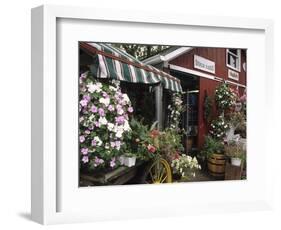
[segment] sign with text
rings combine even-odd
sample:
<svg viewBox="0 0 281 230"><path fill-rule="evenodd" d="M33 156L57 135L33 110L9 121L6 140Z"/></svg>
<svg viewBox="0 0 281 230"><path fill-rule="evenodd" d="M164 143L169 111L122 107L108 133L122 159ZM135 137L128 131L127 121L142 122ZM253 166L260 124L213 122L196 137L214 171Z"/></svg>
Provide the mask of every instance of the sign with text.
<svg viewBox="0 0 281 230"><path fill-rule="evenodd" d="M215 62L209 60L205 58L195 55L194 56L194 68L202 70L208 72L215 74Z"/></svg>
<svg viewBox="0 0 281 230"><path fill-rule="evenodd" d="M239 73L235 71L228 69L228 78L235 80L237 80L238 82L239 78Z"/></svg>

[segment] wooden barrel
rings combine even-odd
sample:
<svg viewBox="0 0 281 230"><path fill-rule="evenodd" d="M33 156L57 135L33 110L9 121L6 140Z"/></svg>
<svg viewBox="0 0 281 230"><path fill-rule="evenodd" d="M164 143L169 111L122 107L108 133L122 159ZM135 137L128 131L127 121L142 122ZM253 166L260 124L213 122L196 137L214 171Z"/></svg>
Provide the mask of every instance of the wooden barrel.
<svg viewBox="0 0 281 230"><path fill-rule="evenodd" d="M224 178L225 172L225 166L226 160L224 155L222 154L211 154L213 155L209 158L208 159L208 168L210 175L211 175L218 178Z"/></svg>

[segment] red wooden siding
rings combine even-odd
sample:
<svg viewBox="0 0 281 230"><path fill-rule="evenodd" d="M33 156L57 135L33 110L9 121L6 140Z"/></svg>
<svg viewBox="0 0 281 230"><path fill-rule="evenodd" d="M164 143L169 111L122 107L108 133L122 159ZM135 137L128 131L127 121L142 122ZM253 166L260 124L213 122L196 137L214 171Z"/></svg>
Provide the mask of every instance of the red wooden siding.
<svg viewBox="0 0 281 230"><path fill-rule="evenodd" d="M246 73L242 66L245 61L246 63L246 50L241 51L241 61L240 72L235 71L239 73L239 79L238 81L228 78L228 68L226 64L226 48L195 48L189 52L182 55L169 62L171 64L197 71L218 77L227 80L241 84L246 86ZM209 96L213 96L215 88L219 85L220 82L201 77L199 87L199 92L198 121L198 147L201 148L204 142L204 137L208 132L208 128L204 121L203 116L203 106L204 102L205 90ZM215 62L215 74L207 72L194 68L194 54L200 56L209 60ZM239 92L241 96L244 91L244 87L239 87ZM216 111L214 103L213 114L215 115ZM236 89L236 86L230 85L235 89Z"/></svg>

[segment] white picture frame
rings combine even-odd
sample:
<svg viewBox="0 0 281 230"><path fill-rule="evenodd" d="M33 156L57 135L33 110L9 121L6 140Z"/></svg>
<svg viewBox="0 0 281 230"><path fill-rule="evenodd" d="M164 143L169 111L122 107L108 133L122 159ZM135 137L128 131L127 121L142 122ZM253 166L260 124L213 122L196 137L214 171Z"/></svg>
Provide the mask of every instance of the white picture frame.
<svg viewBox="0 0 281 230"><path fill-rule="evenodd" d="M33 220L42 224L50 224L117 219L176 216L189 214L261 210L270 209L272 205L272 183L271 154L269 142L270 136L259 137L255 131L256 125L263 121L266 125L259 126L263 132L269 134L273 126L269 118L270 111L273 111L272 90L274 84L273 69L273 24L270 20L237 18L165 14L156 12L116 11L112 9L86 8L46 5L32 9L32 182L31 194L32 198L31 211ZM60 55L65 55L58 45L58 41L65 39L65 44L73 44L75 36L64 36L70 32L75 35L73 31L81 31L81 40L88 38L86 30L96 23L103 32L99 37L98 41L132 42L139 43L140 36L133 36L134 32L149 30L150 36L141 36L141 42L175 45L213 46L218 47L225 46L249 49L248 56L247 70L249 75L248 82L249 120L248 129L249 141L248 148L249 158L248 181L217 182L207 183L186 183L155 186L145 186L141 185L131 186L121 186L89 189L73 188L77 180L78 171L70 172L71 166L75 165L75 160L70 160L69 165L63 162L64 156L57 156L61 144L57 137L60 123L56 120L61 111L58 107L58 97L64 98L67 92L74 99L75 84L70 81L68 90L62 89L62 84L58 84L61 68L67 64L75 64L75 58L70 56L75 51L70 51L65 64L60 62ZM96 202L96 206L79 199L81 194L86 197L92 194L105 202ZM171 30L178 35L189 35L194 34L194 38L187 36L185 42L178 36L174 37L168 36L161 40L161 35ZM103 29L103 25L112 30L120 28L121 33L110 37L110 33ZM234 41L223 40L222 33L232 33ZM204 199L201 191L206 191L207 187L213 200ZM65 184L65 176L69 172L70 183ZM240 190L246 193L233 196L234 192ZM75 140L75 135L64 137L68 140ZM132 198L137 197L135 204L125 197ZM254 51L260 50L260 54L255 57ZM250 42L254 36L256 40L251 46ZM117 194L117 199L112 198L113 194ZM256 116L252 116L256 111L260 111ZM223 190L221 197L216 195ZM250 80L255 80L255 84L251 84ZM156 28L158 33L152 33ZM67 190L72 186L73 191ZM124 32L128 33L124 39ZM259 99L259 104L254 102Z"/></svg>

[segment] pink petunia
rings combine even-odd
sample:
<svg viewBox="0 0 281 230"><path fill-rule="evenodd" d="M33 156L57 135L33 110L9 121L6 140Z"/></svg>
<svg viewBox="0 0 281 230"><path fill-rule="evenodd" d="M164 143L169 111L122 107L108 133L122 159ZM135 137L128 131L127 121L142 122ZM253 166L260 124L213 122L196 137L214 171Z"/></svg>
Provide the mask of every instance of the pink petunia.
<svg viewBox="0 0 281 230"><path fill-rule="evenodd" d="M132 113L134 111L133 108L134 107L129 107L128 110L129 113Z"/></svg>
<svg viewBox="0 0 281 230"><path fill-rule="evenodd" d="M89 100L84 99L83 98L80 102L81 106L85 107L86 105L87 107L88 101Z"/></svg>
<svg viewBox="0 0 281 230"><path fill-rule="evenodd" d="M91 108L91 112L95 113L99 110L98 109L94 104Z"/></svg>
<svg viewBox="0 0 281 230"><path fill-rule="evenodd" d="M110 162L110 167L113 168L114 168L116 164L115 159L116 158L112 158Z"/></svg>
<svg viewBox="0 0 281 230"><path fill-rule="evenodd" d="M83 156L82 161L84 164L88 162L89 162L89 157L87 156Z"/></svg>
<svg viewBox="0 0 281 230"><path fill-rule="evenodd" d="M85 138L82 134L79 138L79 139L82 144L85 140Z"/></svg>
<svg viewBox="0 0 281 230"><path fill-rule="evenodd" d="M105 113L103 108L99 108L98 111L100 116L103 116L101 117L105 116Z"/></svg>
<svg viewBox="0 0 281 230"><path fill-rule="evenodd" d="M83 148L82 147L81 152L83 155L87 155L88 153L88 148Z"/></svg>
<svg viewBox="0 0 281 230"><path fill-rule="evenodd" d="M109 105L108 108L108 110L112 112L113 110L114 112L114 106L113 105Z"/></svg>
<svg viewBox="0 0 281 230"><path fill-rule="evenodd" d="M91 143L92 146L96 146L97 142L96 144L96 140L92 140Z"/></svg>

